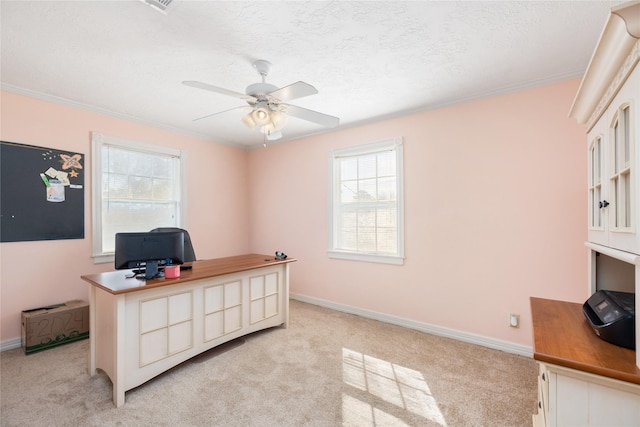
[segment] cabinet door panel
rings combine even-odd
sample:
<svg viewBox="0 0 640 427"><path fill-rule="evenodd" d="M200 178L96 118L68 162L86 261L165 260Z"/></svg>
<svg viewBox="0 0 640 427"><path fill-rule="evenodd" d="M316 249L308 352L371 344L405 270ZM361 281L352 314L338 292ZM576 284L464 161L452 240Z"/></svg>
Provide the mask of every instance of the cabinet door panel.
<svg viewBox="0 0 640 427"><path fill-rule="evenodd" d="M193 316L192 311L192 305L191 292L176 295L172 295L169 299L169 324L174 324L186 321L191 320Z"/></svg>
<svg viewBox="0 0 640 427"><path fill-rule="evenodd" d="M262 298L265 294L264 284L264 280L265 276L259 276L255 277L252 277L250 281L250 291L251 299L254 300L258 298Z"/></svg>
<svg viewBox="0 0 640 427"><path fill-rule="evenodd" d="M598 426L636 426L640 425L640 396L596 384L590 384L589 415L591 425Z"/></svg>
<svg viewBox="0 0 640 427"><path fill-rule="evenodd" d="M224 312L220 311L206 315L205 320L205 341L209 341L220 336L224 335Z"/></svg>
<svg viewBox="0 0 640 427"><path fill-rule="evenodd" d="M275 295L271 295L265 298L265 317L267 318L278 314L278 296L276 293Z"/></svg>
<svg viewBox="0 0 640 427"><path fill-rule="evenodd" d="M193 346L192 334L193 335L192 327L193 323L190 321L180 323L169 327L169 354L173 354L190 348Z"/></svg>
<svg viewBox="0 0 640 427"><path fill-rule="evenodd" d="M163 359L168 355L167 340L167 329L163 328L143 335L140 338L140 366L144 366L150 363Z"/></svg>
<svg viewBox="0 0 640 427"><path fill-rule="evenodd" d="M588 386L586 382L561 375L554 375L556 379L555 383L556 393L555 417L550 414L555 421L550 425L561 426L585 426L589 425L588 412L584 409L588 407L589 396L588 393Z"/></svg>
<svg viewBox="0 0 640 427"><path fill-rule="evenodd" d="M604 205L611 202L609 196L607 180L607 164L608 141L607 128L605 120L600 120L588 135L588 230L588 235L589 241L607 246L608 244L608 229L607 225L609 208Z"/></svg>
<svg viewBox="0 0 640 427"><path fill-rule="evenodd" d="M241 304L242 292L242 285L240 281L224 284L224 294L225 308L237 306Z"/></svg>
<svg viewBox="0 0 640 427"><path fill-rule="evenodd" d="M638 160L637 156L638 134L637 126L638 112L638 105L640 94L640 68L636 67L614 98L607 110L608 116L599 121L607 120L609 144L608 178L609 184L609 197L613 203L609 207L609 246L634 253L640 253L640 240L637 233L638 223L638 213L636 207L638 189L636 184L638 180L637 174Z"/></svg>
<svg viewBox="0 0 640 427"><path fill-rule="evenodd" d="M265 319L265 314L264 299L258 299L260 300L252 301L251 304L250 319L252 324L260 321Z"/></svg>
<svg viewBox="0 0 640 427"><path fill-rule="evenodd" d="M229 333L238 330L242 328L242 307L238 306L225 310L224 315L225 322L224 329L224 333Z"/></svg>
<svg viewBox="0 0 640 427"><path fill-rule="evenodd" d="M265 276L265 293L266 295L270 295L274 294L278 292L278 275L277 273L273 273Z"/></svg>
<svg viewBox="0 0 640 427"><path fill-rule="evenodd" d="M162 297L151 300L140 302L140 332L145 333L160 328L166 327L168 323L167 310L167 297Z"/></svg>
<svg viewBox="0 0 640 427"><path fill-rule="evenodd" d="M223 309L224 305L223 286L219 285L210 287L204 289L205 306L204 309L206 314L212 313Z"/></svg>

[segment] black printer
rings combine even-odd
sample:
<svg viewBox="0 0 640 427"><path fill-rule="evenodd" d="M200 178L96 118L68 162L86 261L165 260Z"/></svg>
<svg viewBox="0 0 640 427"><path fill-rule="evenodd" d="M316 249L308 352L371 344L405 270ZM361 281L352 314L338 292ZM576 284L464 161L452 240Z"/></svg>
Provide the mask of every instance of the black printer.
<svg viewBox="0 0 640 427"><path fill-rule="evenodd" d="M605 290L600 290L593 294L583 305L583 312L588 322L598 337L606 341L616 345L635 350L635 293L630 293Z"/></svg>

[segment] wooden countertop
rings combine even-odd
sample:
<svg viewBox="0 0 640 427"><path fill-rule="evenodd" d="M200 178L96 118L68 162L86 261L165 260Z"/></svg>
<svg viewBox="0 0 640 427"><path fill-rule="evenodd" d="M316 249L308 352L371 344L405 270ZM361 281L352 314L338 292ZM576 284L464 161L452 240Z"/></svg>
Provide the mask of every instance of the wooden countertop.
<svg viewBox="0 0 640 427"><path fill-rule="evenodd" d="M192 270L181 270L179 278L171 279L160 278L147 281L143 279L132 278L132 270L119 270L90 275L80 276L83 280L112 294L120 294L196 280L208 278L274 265L283 264L296 261L296 259L288 258L284 260L277 260L272 256L261 254L248 254L243 255L205 260L199 260L188 264L192 265Z"/></svg>
<svg viewBox="0 0 640 427"><path fill-rule="evenodd" d="M582 311L582 304L531 297L530 301L532 313L534 340L534 359L536 360L633 383L640 384L640 369L636 365L636 352L607 342L597 337L589 325Z"/></svg>

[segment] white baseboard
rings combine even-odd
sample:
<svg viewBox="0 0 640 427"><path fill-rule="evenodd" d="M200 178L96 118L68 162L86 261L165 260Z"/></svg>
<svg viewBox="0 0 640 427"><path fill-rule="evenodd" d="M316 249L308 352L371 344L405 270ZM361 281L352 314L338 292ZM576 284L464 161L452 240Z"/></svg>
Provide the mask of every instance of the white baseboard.
<svg viewBox="0 0 640 427"><path fill-rule="evenodd" d="M416 330L423 332L454 339L502 351L527 357L533 357L533 351L531 347L461 331L402 318L386 314L337 303L323 299L306 296L294 293L290 293L290 298L299 301L319 306L384 322ZM19 337L0 342L0 352L17 348L22 347L22 339Z"/></svg>
<svg viewBox="0 0 640 427"><path fill-rule="evenodd" d="M412 329L431 334L445 337L498 350L531 358L533 357L533 352L532 347L471 333L456 330L402 318L386 314L341 304L326 300L293 293L289 293L291 299L319 306L384 322Z"/></svg>
<svg viewBox="0 0 640 427"><path fill-rule="evenodd" d="M22 339L19 337L0 342L0 352L13 349L18 348L22 346Z"/></svg>

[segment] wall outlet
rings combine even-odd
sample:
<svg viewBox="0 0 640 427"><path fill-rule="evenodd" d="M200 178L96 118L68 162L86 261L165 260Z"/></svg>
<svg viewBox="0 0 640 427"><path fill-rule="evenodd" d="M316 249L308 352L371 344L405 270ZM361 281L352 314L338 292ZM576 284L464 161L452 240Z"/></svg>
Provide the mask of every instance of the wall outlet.
<svg viewBox="0 0 640 427"><path fill-rule="evenodd" d="M512 314L514 313L510 314L510 326L515 328L519 328L519 314Z"/></svg>

